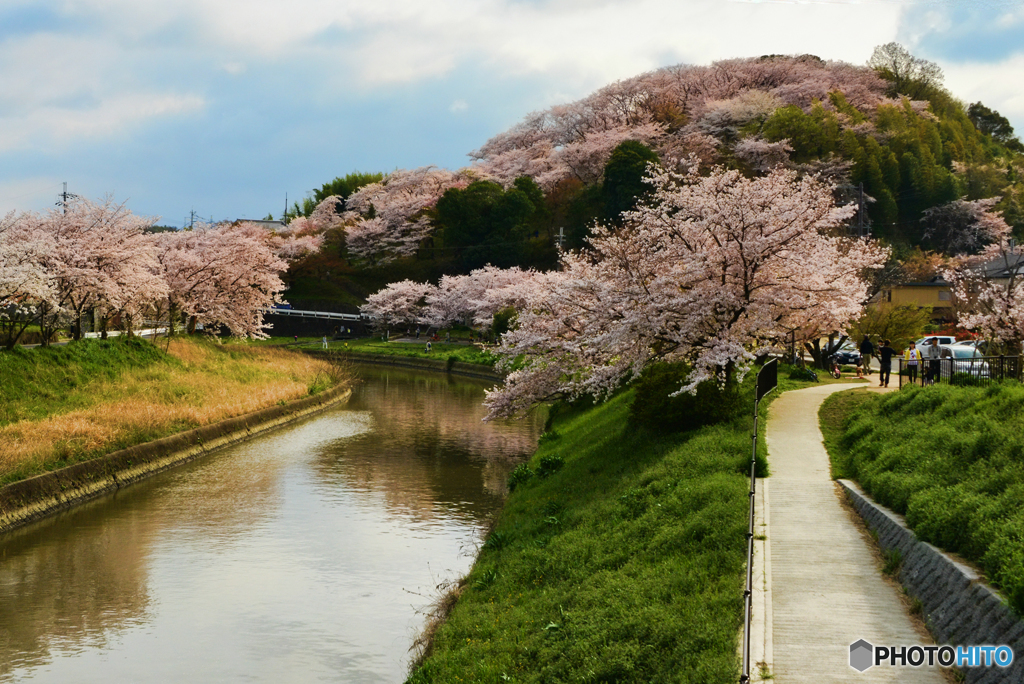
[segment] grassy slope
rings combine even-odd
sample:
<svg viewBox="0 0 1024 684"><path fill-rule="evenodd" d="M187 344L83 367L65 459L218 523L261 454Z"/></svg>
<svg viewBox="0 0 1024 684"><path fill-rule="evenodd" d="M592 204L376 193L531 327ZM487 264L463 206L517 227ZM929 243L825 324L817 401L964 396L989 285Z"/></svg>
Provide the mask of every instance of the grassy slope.
<svg viewBox="0 0 1024 684"><path fill-rule="evenodd" d="M221 345L203 340L174 340L168 348L138 339L117 338L105 341L87 340L60 347L21 349L0 354L0 484L19 479L183 430L259 409L322 390L337 381L337 374L323 361L280 350L254 348L240 344Z"/></svg>
<svg viewBox="0 0 1024 684"><path fill-rule="evenodd" d="M384 342L378 338L366 338L352 341L347 348L354 352L415 357L420 358L431 358L437 360L446 360L453 355L457 361L492 366L496 362L496 357L476 346L464 344L447 344L442 342L432 343L432 349L429 353L425 351L426 337L421 343Z"/></svg>
<svg viewBox="0 0 1024 684"><path fill-rule="evenodd" d="M741 624L747 525L751 419L746 417L680 434L655 434L626 426L632 390L592 408L559 415L529 464L535 469L554 457L562 457L565 466L546 477L534 475L512 493L464 586L454 610L435 634L432 653L411 676L409 682L507 681L734 682L738 679L737 640ZM807 386L783 378L779 389ZM766 453L762 431L760 454Z"/></svg>
<svg viewBox="0 0 1024 684"><path fill-rule="evenodd" d="M905 389L897 393L866 398L850 392L832 396L822 408L821 419L836 472L859 482L877 501L905 515L908 524L920 538L978 563L989 577L1005 593L1018 613L1024 614L1024 431L1024 387L1013 382L984 388L939 386Z"/></svg>

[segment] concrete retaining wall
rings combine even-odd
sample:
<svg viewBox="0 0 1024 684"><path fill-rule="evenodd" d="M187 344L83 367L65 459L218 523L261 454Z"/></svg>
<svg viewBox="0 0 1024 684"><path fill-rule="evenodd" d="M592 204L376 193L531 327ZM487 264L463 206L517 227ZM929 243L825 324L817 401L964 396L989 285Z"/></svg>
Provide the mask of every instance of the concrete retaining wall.
<svg viewBox="0 0 1024 684"><path fill-rule="evenodd" d="M280 406L276 406L111 453L105 456L7 485L0 489L0 535L41 518L118 489L221 448L295 421L348 400L352 389L339 387Z"/></svg>
<svg viewBox="0 0 1024 684"><path fill-rule="evenodd" d="M1024 683L1024 622L1008 606L998 593L986 585L972 568L955 560L934 546L919 540L907 526L903 517L874 502L853 481L839 480L849 499L868 525L877 535L879 545L886 551L899 550L903 562L899 579L910 595L921 602L924 618L937 643L955 645L1008 645L1014 649L1015 661L1009 668L964 668L968 684Z"/></svg>

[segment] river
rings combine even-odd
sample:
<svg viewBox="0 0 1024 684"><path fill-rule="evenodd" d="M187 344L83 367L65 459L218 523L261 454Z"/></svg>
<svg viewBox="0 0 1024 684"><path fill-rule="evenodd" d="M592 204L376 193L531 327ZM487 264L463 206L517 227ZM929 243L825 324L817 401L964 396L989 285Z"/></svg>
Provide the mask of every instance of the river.
<svg viewBox="0 0 1024 684"><path fill-rule="evenodd" d="M471 565L486 519L502 505L506 477L517 460L533 451L541 426L535 421L482 423L484 382L359 365L359 381L348 404L154 477L134 486L0 538L0 682L352 682L401 682L406 676L412 645L439 584L465 573Z"/></svg>

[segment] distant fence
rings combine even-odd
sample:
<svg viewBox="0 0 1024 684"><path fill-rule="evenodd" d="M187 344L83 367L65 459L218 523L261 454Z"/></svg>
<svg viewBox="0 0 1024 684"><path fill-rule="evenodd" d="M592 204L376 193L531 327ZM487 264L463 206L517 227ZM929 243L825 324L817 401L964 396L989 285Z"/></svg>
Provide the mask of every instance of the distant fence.
<svg viewBox="0 0 1024 684"><path fill-rule="evenodd" d="M942 383L963 386L987 385L993 382L1007 380L1024 381L1024 359L1020 356L981 356L969 358L945 358L934 361L923 359L915 365L908 364L908 360L900 358L898 366L900 387L916 384Z"/></svg>

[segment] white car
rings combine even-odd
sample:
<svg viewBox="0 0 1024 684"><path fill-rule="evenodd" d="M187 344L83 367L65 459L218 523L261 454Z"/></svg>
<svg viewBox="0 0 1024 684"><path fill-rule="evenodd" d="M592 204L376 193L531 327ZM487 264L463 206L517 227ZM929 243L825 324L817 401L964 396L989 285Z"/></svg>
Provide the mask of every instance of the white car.
<svg viewBox="0 0 1024 684"><path fill-rule="evenodd" d="M941 375L942 379L948 379L952 373L957 374L962 373L977 377L990 377L989 364L978 350L966 345L940 345L944 355L941 361Z"/></svg>
<svg viewBox="0 0 1024 684"><path fill-rule="evenodd" d="M932 339L937 339L940 346L956 344L956 337L939 335L940 336L926 336L916 341L916 346L920 349L927 345L931 345Z"/></svg>

